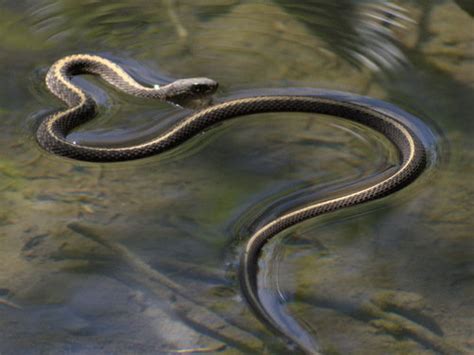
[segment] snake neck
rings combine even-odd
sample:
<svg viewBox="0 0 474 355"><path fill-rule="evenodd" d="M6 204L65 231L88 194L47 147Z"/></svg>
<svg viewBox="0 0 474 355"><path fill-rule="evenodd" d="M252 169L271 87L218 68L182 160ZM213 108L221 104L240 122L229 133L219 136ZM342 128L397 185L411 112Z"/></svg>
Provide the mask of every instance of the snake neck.
<svg viewBox="0 0 474 355"><path fill-rule="evenodd" d="M186 106L188 102L193 102L196 100L206 100L214 94L218 87L218 83L211 79L200 77L196 78L180 79L164 85L151 87L147 87L139 83L134 79L123 69L115 63L107 59L98 56L90 55L72 55L61 59L54 63L50 69L46 77L46 82L49 89L52 93L63 101L70 107L79 106L88 96L81 89L72 83L72 77L77 75L88 74L99 76L105 81L119 91L127 93L133 96L162 101L168 101L179 105Z"/></svg>
<svg viewBox="0 0 474 355"><path fill-rule="evenodd" d="M146 87L142 85L135 80L118 65L102 57L91 55L72 55L59 60L52 65L46 76L46 82L49 89L53 94L63 101L70 107L76 106L82 103L89 96L78 87L72 83L72 77L77 75L88 74L99 76L110 85L120 91L124 91L138 97L141 97L160 100L167 100L173 94L167 85L157 88Z"/></svg>

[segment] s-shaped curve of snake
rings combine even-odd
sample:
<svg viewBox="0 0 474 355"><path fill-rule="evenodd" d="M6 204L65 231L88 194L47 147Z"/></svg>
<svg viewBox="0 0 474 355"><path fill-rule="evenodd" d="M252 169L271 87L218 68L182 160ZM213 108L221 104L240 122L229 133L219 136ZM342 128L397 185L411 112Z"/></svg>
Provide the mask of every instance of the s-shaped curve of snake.
<svg viewBox="0 0 474 355"><path fill-rule="evenodd" d="M284 328L275 320L261 302L257 286L258 261L263 245L271 238L289 227L316 216L384 197L406 186L419 176L425 168L427 159L426 149L421 138L401 119L403 112L387 109L381 110L369 104L349 102L343 99L331 98L322 90L319 94L297 95L291 94L266 95L246 97L219 103L191 114L158 136L142 143L129 146L112 148L87 146L68 141L65 136L73 129L96 115L96 104L90 96L71 82L71 76L81 74L91 74L98 75L117 89L135 96L174 102L189 99L199 99L213 94L217 88L217 83L211 79L203 78L182 79L161 87L146 87L140 84L115 63L99 56L82 54L64 57L52 65L46 77L46 85L52 93L67 104L68 108L49 116L41 122L36 135L38 143L46 150L54 154L79 160L97 162L112 162L133 160L155 155L177 146L214 124L236 117L269 112L307 112L336 116L361 124L379 132L390 140L398 151L400 159L399 169L370 185L340 196L314 202L286 212L254 231L247 242L241 257L239 273L242 293L257 317L274 332L284 337L307 353L318 353L310 348L296 336L288 335Z"/></svg>

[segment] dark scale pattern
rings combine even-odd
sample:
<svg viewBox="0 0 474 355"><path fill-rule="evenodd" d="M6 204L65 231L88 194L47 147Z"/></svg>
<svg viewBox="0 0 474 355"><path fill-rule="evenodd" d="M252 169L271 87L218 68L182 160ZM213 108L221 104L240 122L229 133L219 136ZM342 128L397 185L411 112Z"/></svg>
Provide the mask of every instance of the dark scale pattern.
<svg viewBox="0 0 474 355"><path fill-rule="evenodd" d="M71 144L66 139L67 134L74 128L95 116L96 106L92 99L85 94L81 96L58 78L53 66L47 76L48 87L54 94L67 103L70 109L48 117L38 128L37 139L40 145L49 152L74 159L95 162L117 162L143 158L157 154L175 147L215 124L232 118L267 112L305 112L325 114L344 118L372 128L387 137L395 146L399 152L401 167L393 175L366 188L332 200L323 201L291 211L256 231L250 239L242 258L240 270L241 289L246 299L258 318L277 333L288 338L284 330L266 311L260 301L257 288L258 259L262 246L272 237L286 228L319 215L380 198L399 190L417 178L425 168L426 160L426 152L421 140L407 127L397 119L397 114L382 113L368 105L356 104L316 95L312 96L295 96L287 95L251 97L221 103L189 116L166 132L150 141L139 145L122 148L98 148ZM87 73L99 75L112 85L132 95L160 99L183 95L179 84L151 91L145 88L141 89L131 84L129 80L118 72L115 64L99 57L78 55L59 62L61 76L67 80L73 75ZM303 349L309 352L297 339L290 339Z"/></svg>

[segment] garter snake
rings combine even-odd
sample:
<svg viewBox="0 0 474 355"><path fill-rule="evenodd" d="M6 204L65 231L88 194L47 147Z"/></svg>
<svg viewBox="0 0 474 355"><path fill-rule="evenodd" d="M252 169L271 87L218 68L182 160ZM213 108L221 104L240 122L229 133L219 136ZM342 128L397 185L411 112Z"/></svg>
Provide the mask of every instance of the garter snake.
<svg viewBox="0 0 474 355"><path fill-rule="evenodd" d="M340 209L383 197L404 187L420 175L426 164L426 151L421 139L400 118L403 113L386 110L380 110L368 104L350 102L340 99L328 97L322 94L306 95L264 95L240 98L216 104L191 114L160 135L148 141L131 146L109 148L79 145L66 139L67 134L74 128L96 115L96 105L93 99L81 89L71 82L71 76L85 73L97 75L119 90L132 95L154 99L172 101L190 98L201 98L214 93L218 84L209 78L182 79L161 87L146 87L138 83L118 65L102 57L91 55L72 55L59 60L52 65L46 77L46 83L49 90L66 104L69 108L49 116L40 124L36 135L38 143L46 150L54 154L84 161L103 162L125 161L142 158L163 152L177 146L214 124L236 117L269 112L304 112L324 114L340 117L359 123L381 133L391 141L398 150L400 161L399 168L390 175L366 187L337 197L314 202L284 213L253 232L245 247L241 257L239 276L242 293L257 317L275 332L283 336L308 353L315 353L315 349L310 349L296 337L287 335L284 328L274 320L260 300L257 285L258 259L263 245L272 237L291 226L313 217Z"/></svg>

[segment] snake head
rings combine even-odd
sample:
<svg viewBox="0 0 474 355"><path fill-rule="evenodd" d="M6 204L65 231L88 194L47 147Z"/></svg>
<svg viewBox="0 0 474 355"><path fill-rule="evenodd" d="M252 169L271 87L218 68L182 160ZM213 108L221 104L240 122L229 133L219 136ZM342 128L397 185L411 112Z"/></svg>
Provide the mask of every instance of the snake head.
<svg viewBox="0 0 474 355"><path fill-rule="evenodd" d="M216 91L218 87L218 83L215 81L211 79L205 78L195 78L190 79L181 79L186 82L190 81L189 84L189 89L192 93L192 94L200 97L205 96L209 96L213 95Z"/></svg>
<svg viewBox="0 0 474 355"><path fill-rule="evenodd" d="M166 92L166 100L186 107L188 102L203 101L208 101L211 96L215 93L218 87L218 83L212 79L204 78L189 78L185 79L180 79L160 88Z"/></svg>

